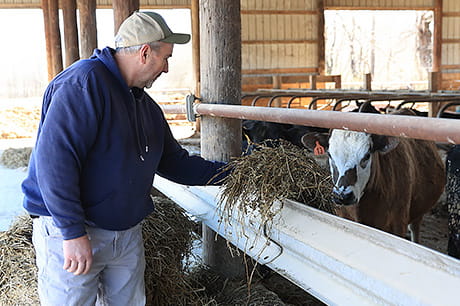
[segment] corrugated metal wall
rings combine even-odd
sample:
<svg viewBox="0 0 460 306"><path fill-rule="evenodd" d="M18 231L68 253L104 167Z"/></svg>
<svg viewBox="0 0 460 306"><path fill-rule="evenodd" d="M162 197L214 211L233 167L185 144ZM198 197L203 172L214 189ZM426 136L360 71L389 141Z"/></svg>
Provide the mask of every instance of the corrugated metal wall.
<svg viewBox="0 0 460 306"><path fill-rule="evenodd" d="M140 7L163 7L167 8L178 7L191 7L190 0L140 0ZM41 7L41 0L0 0L0 7L11 8L37 8ZM112 0L97 0L97 7L112 7Z"/></svg>
<svg viewBox="0 0 460 306"><path fill-rule="evenodd" d="M285 1L269 0L241 0L242 26L242 68L245 73L263 73L267 70L278 70L282 72L316 71L318 63L318 12L315 0L289 0Z"/></svg>

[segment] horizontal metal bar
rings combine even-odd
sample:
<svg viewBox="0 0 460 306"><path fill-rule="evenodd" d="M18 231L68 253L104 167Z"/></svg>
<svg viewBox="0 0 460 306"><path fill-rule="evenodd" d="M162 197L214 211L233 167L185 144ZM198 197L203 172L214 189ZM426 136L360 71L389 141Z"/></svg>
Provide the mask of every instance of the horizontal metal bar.
<svg viewBox="0 0 460 306"><path fill-rule="evenodd" d="M421 139L458 144L460 143L460 120L436 118L430 118L410 116L399 116L364 113L340 112L297 109L228 105L218 104L207 104L201 103L195 105L194 109L197 114L242 119L257 120L328 128L350 130L393 136ZM181 105L163 106L162 108L165 112L172 113L185 113L185 106Z"/></svg>
<svg viewBox="0 0 460 306"><path fill-rule="evenodd" d="M217 205L220 189L215 186L201 187L180 185L156 176L153 185L197 218L250 256L276 271L328 305L457 305L460 285L460 261L412 242L369 227L334 216L293 201L285 201L284 206L273 222L271 230L266 237L259 232L261 220L257 214L248 215L242 220L237 218L238 212L234 212L232 216L224 216ZM228 225L221 220L229 220Z"/></svg>
<svg viewBox="0 0 460 306"><path fill-rule="evenodd" d="M195 111L197 114L232 118L256 120L329 128L359 131L378 134L430 140L455 144L460 143L460 120L418 117L414 116L390 115L385 115L365 113L339 112L296 109L242 106L215 104L195 104Z"/></svg>
<svg viewBox="0 0 460 306"><path fill-rule="evenodd" d="M311 96L330 96L330 95L338 97L353 97L357 96L365 98L370 98L383 96L394 97L418 97L437 98L435 97L444 98L456 98L460 97L460 93L450 92L407 91L365 91L343 90L323 90L301 89L259 89L257 93L264 94L282 94L280 93L289 94L307 94Z"/></svg>

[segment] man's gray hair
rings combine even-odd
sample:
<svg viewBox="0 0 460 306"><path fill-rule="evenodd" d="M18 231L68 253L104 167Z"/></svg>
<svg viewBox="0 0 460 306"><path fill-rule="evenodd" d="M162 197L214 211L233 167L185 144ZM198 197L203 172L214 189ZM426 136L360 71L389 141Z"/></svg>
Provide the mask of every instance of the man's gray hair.
<svg viewBox="0 0 460 306"><path fill-rule="evenodd" d="M142 44L140 45L125 47L119 47L115 49L116 53L123 54L132 54L140 50L141 47L146 44ZM147 43L155 52L159 51L159 50L161 47L161 43L157 41L153 42Z"/></svg>

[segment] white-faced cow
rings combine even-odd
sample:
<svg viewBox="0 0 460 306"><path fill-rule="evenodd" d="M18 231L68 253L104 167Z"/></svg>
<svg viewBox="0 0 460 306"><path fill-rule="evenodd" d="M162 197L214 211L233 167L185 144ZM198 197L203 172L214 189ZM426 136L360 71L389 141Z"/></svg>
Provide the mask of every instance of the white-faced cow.
<svg viewBox="0 0 460 306"><path fill-rule="evenodd" d="M377 135L360 132L340 130L332 130L328 140L320 135L316 134L305 134L301 140L308 149L317 141L321 142L327 149L329 157L329 165L334 186L333 191L334 201L342 207L337 214L343 217L404 237L409 226L412 241L419 242L420 226L424 214L434 206L442 193L445 183L444 165L433 142L427 141Z"/></svg>

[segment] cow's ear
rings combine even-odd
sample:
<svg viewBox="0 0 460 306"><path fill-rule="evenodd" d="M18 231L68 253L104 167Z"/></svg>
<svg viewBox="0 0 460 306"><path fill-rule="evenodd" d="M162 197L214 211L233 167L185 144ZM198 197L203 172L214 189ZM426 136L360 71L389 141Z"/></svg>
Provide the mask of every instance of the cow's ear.
<svg viewBox="0 0 460 306"><path fill-rule="evenodd" d="M301 137L301 142L305 148L311 152L315 152L315 147L318 147L318 145L321 145L326 151L328 148L329 133L309 132L308 132Z"/></svg>
<svg viewBox="0 0 460 306"><path fill-rule="evenodd" d="M397 147L399 143L399 138L397 137L380 135L372 134L372 144L373 142L372 150L373 152L377 151L382 154L385 154L391 151Z"/></svg>

